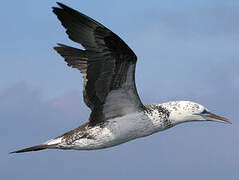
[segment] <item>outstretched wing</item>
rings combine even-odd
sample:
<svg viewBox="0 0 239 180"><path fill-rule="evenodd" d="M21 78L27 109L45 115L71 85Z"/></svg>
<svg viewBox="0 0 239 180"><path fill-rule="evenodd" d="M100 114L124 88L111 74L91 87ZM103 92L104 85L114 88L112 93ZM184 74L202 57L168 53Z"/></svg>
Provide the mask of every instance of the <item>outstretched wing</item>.
<svg viewBox="0 0 239 180"><path fill-rule="evenodd" d="M90 123L96 123L104 121L111 118L120 116L137 111L143 107L137 92L135 82L135 67L137 59L136 55L134 53L121 38L99 23L87 16L60 3L57 4L61 7L54 7L53 11L66 29L66 32L71 40L81 44L86 49L84 50L79 49L60 44L54 48L65 60L69 66L79 69L83 75L84 81L84 86L83 95L85 104L92 110L90 118Z"/></svg>

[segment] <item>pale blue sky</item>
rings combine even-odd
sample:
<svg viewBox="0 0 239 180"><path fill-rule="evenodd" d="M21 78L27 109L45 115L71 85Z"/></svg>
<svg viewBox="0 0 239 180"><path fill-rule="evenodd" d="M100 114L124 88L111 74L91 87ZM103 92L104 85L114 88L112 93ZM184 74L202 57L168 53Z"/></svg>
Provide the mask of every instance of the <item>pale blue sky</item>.
<svg viewBox="0 0 239 180"><path fill-rule="evenodd" d="M188 179L201 180L223 179L233 180L238 178L239 156L239 121L237 116L239 96L239 50L239 0L200 0L196 1L184 0L179 0L117 1L104 0L98 1L84 1L76 0L60 1L98 20L125 40L138 56L138 63L136 73L137 86L143 103L158 103L173 100L189 100L199 102L215 113L229 118L234 124L230 125L215 123L191 123L183 124L152 136L136 140L113 148L89 152L85 151L64 151L50 150L21 154L7 154L11 151L43 142L76 127L88 119L89 111L85 106L82 100L82 80L79 72L68 67L63 60L52 48L58 42L74 46L79 46L67 38L63 28L51 10L51 6L56 6L55 1L50 0L40 1L24 0L22 1L6 1L1 3L0 19L1 23L0 44L1 59L0 66L0 118L2 122L0 129L0 136L3 142L0 151L1 156L0 169L1 179L93 179L160 179L169 180L173 179L182 180Z"/></svg>

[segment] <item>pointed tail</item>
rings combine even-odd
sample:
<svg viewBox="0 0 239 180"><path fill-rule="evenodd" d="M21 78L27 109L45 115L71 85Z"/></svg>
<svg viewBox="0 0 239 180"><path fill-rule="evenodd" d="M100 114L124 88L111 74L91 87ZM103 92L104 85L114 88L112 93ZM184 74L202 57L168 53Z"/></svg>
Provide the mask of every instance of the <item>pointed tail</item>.
<svg viewBox="0 0 239 180"><path fill-rule="evenodd" d="M38 145L30 147L15 151L9 153L20 153L33 151L37 151L46 149L50 146L45 144L41 144L39 145Z"/></svg>

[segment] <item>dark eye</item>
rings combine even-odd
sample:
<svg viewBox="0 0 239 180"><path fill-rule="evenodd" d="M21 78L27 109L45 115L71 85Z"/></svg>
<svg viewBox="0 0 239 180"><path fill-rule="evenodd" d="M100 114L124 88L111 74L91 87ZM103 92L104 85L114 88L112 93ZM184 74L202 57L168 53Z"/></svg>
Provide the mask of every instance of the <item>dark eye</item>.
<svg viewBox="0 0 239 180"><path fill-rule="evenodd" d="M201 112L201 114L205 114L209 112L205 109Z"/></svg>

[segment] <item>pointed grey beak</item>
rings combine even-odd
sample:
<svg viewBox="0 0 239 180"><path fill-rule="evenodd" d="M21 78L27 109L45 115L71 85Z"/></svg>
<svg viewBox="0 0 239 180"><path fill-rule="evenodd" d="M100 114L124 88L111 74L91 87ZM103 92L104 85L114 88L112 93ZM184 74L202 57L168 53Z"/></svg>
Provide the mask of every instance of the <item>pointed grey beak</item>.
<svg viewBox="0 0 239 180"><path fill-rule="evenodd" d="M214 121L219 122L232 124L231 121L230 121L227 119L223 117L221 117L215 114L208 112L204 114L201 114L202 117L209 121Z"/></svg>

